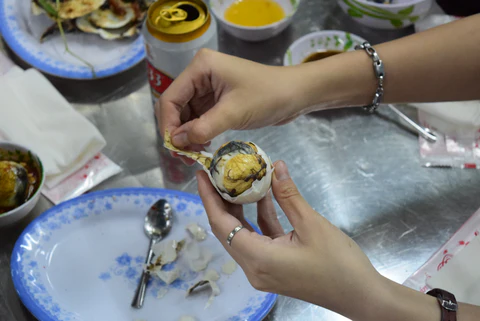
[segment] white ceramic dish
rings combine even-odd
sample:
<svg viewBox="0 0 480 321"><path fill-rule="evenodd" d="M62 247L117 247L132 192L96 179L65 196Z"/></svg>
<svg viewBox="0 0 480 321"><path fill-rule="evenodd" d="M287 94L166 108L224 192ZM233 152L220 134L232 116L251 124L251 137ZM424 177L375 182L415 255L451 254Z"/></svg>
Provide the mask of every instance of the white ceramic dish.
<svg viewBox="0 0 480 321"><path fill-rule="evenodd" d="M276 295L255 290L250 284L239 266L232 275L222 275L220 267L231 258L209 229L208 220L199 196L176 191L147 188L127 188L90 193L51 208L33 221L18 239L12 254L11 268L14 285L25 306L41 321L109 321L162 320L175 321L185 314L195 316L197 321L231 321L238 320L253 321L262 320L270 311L276 300ZM195 222L207 230L207 239L199 244L208 248L214 255L207 269L213 268L221 274L218 284L221 292L209 307L204 308L210 294L207 290L185 299L186 289L201 278L201 273L190 272L182 273L181 279L168 286L154 277L147 290L147 295L142 309L135 309L130 306L140 275L149 241L143 231L144 217L150 206L161 198L166 198L172 206L174 213L174 224L170 234L162 241L183 239L187 237L185 226L191 222ZM168 292L160 299L156 298L158 291L167 288Z"/></svg>
<svg viewBox="0 0 480 321"><path fill-rule="evenodd" d="M225 10L237 0L210 0L210 8L219 23L225 31L240 39L248 41L262 41L276 36L289 26L296 11L300 3L300 0L275 0L283 9L286 15L284 19L275 23L260 27L246 27L234 24L227 21L224 19Z"/></svg>
<svg viewBox="0 0 480 321"><path fill-rule="evenodd" d="M31 13L31 0L0 0L0 33L10 48L25 62L45 73L64 78L77 79L92 79L93 75L90 69L81 62L65 52L64 44L60 35L49 38L43 43L38 42L44 30L53 23L46 15L36 16ZM143 39L139 34L132 38L115 41L107 41L97 35L76 33L67 35L67 39L70 50L90 63L94 66L97 78L108 77L129 69L143 60L145 55Z"/></svg>
<svg viewBox="0 0 480 321"><path fill-rule="evenodd" d="M41 190L43 186L44 182L45 175L42 164L40 160L36 154L25 147L20 145L8 142L4 142L0 141L0 150L10 151L14 153L19 150L22 153L31 153L31 158L37 168L40 169L40 183L37 189L32 197L26 202L20 206L14 209L0 215L0 226L7 226L17 222L25 217L30 213L37 203L41 195ZM11 159L7 156L6 160L17 160L15 159ZM2 160L4 158L0 158Z"/></svg>
<svg viewBox="0 0 480 321"><path fill-rule="evenodd" d="M353 34L347 32L335 30L327 30L310 33L294 41L287 50L284 56L284 66L290 66L300 64L306 57L315 52L329 50L349 51L354 50L355 46L367 41L362 38Z"/></svg>
<svg viewBox="0 0 480 321"><path fill-rule="evenodd" d="M433 0L403 0L393 4L381 4L365 0L338 0L338 3L344 12L358 22L367 26L380 29L398 29L407 27L426 16L432 6Z"/></svg>

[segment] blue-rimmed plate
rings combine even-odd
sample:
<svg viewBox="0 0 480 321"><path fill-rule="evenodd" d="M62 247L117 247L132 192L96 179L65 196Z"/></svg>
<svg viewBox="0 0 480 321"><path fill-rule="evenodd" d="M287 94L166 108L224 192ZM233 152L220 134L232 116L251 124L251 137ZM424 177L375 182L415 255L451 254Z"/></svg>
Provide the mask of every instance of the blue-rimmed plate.
<svg viewBox="0 0 480 321"><path fill-rule="evenodd" d="M39 40L41 35L52 22L46 15L36 16L31 13L31 0L0 0L0 31L8 46L24 61L43 72L60 77L75 79L92 79L93 75L90 69L81 62L65 52L64 44L59 34L47 39L42 44ZM140 34L133 38L111 41L102 39L98 35L90 34L73 33L66 36L70 50L87 61L94 66L97 78L108 77L126 70L141 62L145 55L143 40Z"/></svg>
<svg viewBox="0 0 480 321"><path fill-rule="evenodd" d="M42 321L133 321L138 320L153 321L157 320L174 321L185 315L195 316L197 321L262 320L271 309L276 300L277 295L256 291L250 284L240 267L231 275L222 274L218 282L221 292L209 307L205 308L210 291L201 292L185 299L186 289L200 279L201 275L194 272L182 273L182 277L168 286L154 277L150 283L143 308L139 310L129 307L141 272L148 241L142 230L145 213L158 198L166 198L172 205L175 215L173 229L165 240L186 238L185 225L194 221L208 230L208 238L199 245L208 247L214 254L209 267L221 272L221 265L232 259L211 232L203 206L198 196L176 191L147 188L130 188L103 191L88 194L53 207L34 220L25 230L16 243L12 256L11 268L14 285L22 301L35 317ZM163 298L157 298L158 293L164 293L165 288L169 289Z"/></svg>

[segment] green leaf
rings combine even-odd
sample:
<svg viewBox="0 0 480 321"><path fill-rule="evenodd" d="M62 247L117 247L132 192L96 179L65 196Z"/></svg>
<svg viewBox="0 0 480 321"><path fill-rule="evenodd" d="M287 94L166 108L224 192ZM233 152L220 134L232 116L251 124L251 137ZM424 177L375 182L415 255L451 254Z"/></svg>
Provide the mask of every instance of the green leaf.
<svg viewBox="0 0 480 321"><path fill-rule="evenodd" d="M49 3L45 0L38 0L39 3L44 10L49 14L56 18L58 18L58 14L57 10L53 7L52 7L50 3Z"/></svg>
<svg viewBox="0 0 480 321"><path fill-rule="evenodd" d="M311 39L311 43L310 44L311 48L315 47L315 43L313 39Z"/></svg>
<svg viewBox="0 0 480 321"><path fill-rule="evenodd" d="M318 38L317 43L319 46L322 45L323 41L323 39L319 39Z"/></svg>
<svg viewBox="0 0 480 321"><path fill-rule="evenodd" d="M352 41L351 34L347 32L346 31L345 36L348 41Z"/></svg>
<svg viewBox="0 0 480 321"><path fill-rule="evenodd" d="M334 35L335 43L335 47L338 47L342 42L340 38L336 35Z"/></svg>
<svg viewBox="0 0 480 321"><path fill-rule="evenodd" d="M409 15L413 12L414 8L414 5L412 5L408 7L399 11L398 10L398 14L405 15Z"/></svg>
<svg viewBox="0 0 480 321"><path fill-rule="evenodd" d="M290 2L293 8L296 10L298 6L298 4L297 0L290 0Z"/></svg>
<svg viewBox="0 0 480 321"><path fill-rule="evenodd" d="M403 26L403 22L401 20L393 19L389 21L391 22L391 23L394 27L399 28Z"/></svg>
<svg viewBox="0 0 480 321"><path fill-rule="evenodd" d="M292 53L290 49L288 49L287 52L288 61L289 65L293 65Z"/></svg>
<svg viewBox="0 0 480 321"><path fill-rule="evenodd" d="M355 17L359 18L363 17L363 14L357 10L353 8L349 8L347 12L348 12L348 13L351 17Z"/></svg>
<svg viewBox="0 0 480 321"><path fill-rule="evenodd" d="M345 44L343 49L344 51L348 51L353 45L353 42L350 38Z"/></svg>
<svg viewBox="0 0 480 321"><path fill-rule="evenodd" d="M413 23L414 23L419 20L419 16L413 16L408 19Z"/></svg>

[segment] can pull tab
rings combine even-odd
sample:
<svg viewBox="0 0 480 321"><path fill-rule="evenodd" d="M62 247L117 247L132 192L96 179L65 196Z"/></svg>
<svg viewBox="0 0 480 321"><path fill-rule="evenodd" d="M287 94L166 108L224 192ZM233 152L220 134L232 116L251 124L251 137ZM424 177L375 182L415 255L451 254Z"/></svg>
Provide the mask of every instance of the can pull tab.
<svg viewBox="0 0 480 321"><path fill-rule="evenodd" d="M184 21L187 17L187 12L181 9L173 7L165 9L161 10L159 19L160 18L170 22Z"/></svg>

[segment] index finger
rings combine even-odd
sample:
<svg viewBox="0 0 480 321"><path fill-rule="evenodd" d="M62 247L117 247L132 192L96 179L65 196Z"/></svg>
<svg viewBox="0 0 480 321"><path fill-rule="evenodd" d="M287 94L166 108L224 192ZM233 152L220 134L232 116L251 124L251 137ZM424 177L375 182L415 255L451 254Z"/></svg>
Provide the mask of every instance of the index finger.
<svg viewBox="0 0 480 321"><path fill-rule="evenodd" d="M196 94L197 90L202 89L209 90L209 88L196 88L196 84L200 84L200 86L209 86L208 80L208 75L205 74L205 68L198 62L199 58L196 56L180 75L175 79L161 96L157 104L157 116L159 116L160 126L162 137L164 132L168 129L171 134L182 124L181 117L182 111L185 107Z"/></svg>
<svg viewBox="0 0 480 321"><path fill-rule="evenodd" d="M194 92L193 82L188 78L190 77L188 67L179 77L175 79L171 85L167 89L160 97L156 104L155 109L156 115L159 123L161 136L163 137L166 129L171 133L182 124L181 119L181 113L183 109L188 103L193 96Z"/></svg>

